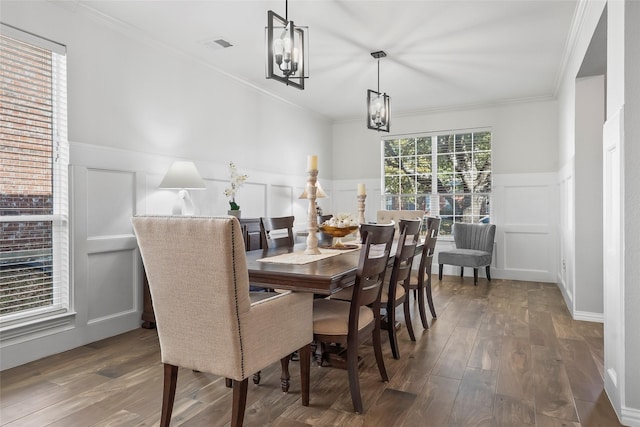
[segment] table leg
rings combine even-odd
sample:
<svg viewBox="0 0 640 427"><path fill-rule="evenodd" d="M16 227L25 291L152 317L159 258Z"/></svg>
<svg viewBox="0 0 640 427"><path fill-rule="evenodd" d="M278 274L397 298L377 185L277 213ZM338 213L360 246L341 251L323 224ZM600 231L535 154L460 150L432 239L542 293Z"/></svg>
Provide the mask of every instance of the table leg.
<svg viewBox="0 0 640 427"><path fill-rule="evenodd" d="M289 364L290 359L290 355L287 355L287 356L281 359L281 367L282 371L281 376L281 388L284 393L288 392L290 383Z"/></svg>

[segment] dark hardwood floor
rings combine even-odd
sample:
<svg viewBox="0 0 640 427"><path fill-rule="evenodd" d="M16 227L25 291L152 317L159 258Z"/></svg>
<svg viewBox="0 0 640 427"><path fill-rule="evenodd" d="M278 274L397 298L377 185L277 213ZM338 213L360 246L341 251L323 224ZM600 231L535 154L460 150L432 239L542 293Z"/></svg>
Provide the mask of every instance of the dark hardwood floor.
<svg viewBox="0 0 640 427"><path fill-rule="evenodd" d="M469 278L446 276L442 282L434 281L434 297L439 319L431 321L429 330L423 330L415 309L413 323L418 342L410 342L404 326L399 332L400 360L393 360L385 333L383 339L389 383L381 383L369 342L362 346L361 385L366 414L360 416L352 412L346 370L313 366L311 376L311 407L301 407L298 363L293 362L291 388L287 395L280 391L280 364L275 364L262 372L262 383L257 386L250 382L245 421L246 426L536 426L620 426L603 388L603 329L601 324L572 321L556 286L552 284L480 279L477 288ZM0 373L0 424L4 426L150 426L159 424L163 373L155 330L139 329ZM231 393L221 377L180 369L172 426L224 426L230 421Z"/></svg>

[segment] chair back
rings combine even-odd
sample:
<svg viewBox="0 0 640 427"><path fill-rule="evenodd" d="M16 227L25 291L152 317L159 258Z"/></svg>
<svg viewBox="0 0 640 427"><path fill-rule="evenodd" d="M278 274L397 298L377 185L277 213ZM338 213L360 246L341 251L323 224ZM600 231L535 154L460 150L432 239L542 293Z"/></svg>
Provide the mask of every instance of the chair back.
<svg viewBox="0 0 640 427"><path fill-rule="evenodd" d="M240 320L250 309L249 282L242 232L237 217L221 217L215 218L170 216L166 217L133 217L132 223L147 274L154 310L161 351L162 362L233 378L242 377L242 334Z"/></svg>
<svg viewBox="0 0 640 427"><path fill-rule="evenodd" d="M440 226L441 219L434 217L427 217L427 229L420 262L419 271L421 271L426 268L429 268L428 272L430 275L430 267L431 267Z"/></svg>
<svg viewBox="0 0 640 427"><path fill-rule="evenodd" d="M361 224L360 231L363 242L360 253L353 294L351 299L350 324L357 321L360 306L372 306L374 312L379 312L380 296L386 272L395 232L394 223L385 225L375 224Z"/></svg>
<svg viewBox="0 0 640 427"><path fill-rule="evenodd" d="M294 246L295 242L293 232L293 225L295 218L294 216L287 216L285 217L261 217L260 220L262 247L263 249L267 248L290 247Z"/></svg>
<svg viewBox="0 0 640 427"><path fill-rule="evenodd" d="M389 284L389 301L395 301L396 289L398 283L407 281L407 287L411 272L412 264L415 254L420 232L421 220L400 220L399 228L400 230L400 236L398 240L392 269Z"/></svg>
<svg viewBox="0 0 640 427"><path fill-rule="evenodd" d="M492 253L493 249L495 233L496 228L495 224L483 224L461 223L455 223L453 227L453 234L456 248L461 249L469 249Z"/></svg>
<svg viewBox="0 0 640 427"><path fill-rule="evenodd" d="M396 226L396 231L399 233L398 227L401 219L406 219L410 220L417 219L422 220L425 214L424 210L378 210L377 215L376 222L380 224L386 224L391 222L395 222Z"/></svg>

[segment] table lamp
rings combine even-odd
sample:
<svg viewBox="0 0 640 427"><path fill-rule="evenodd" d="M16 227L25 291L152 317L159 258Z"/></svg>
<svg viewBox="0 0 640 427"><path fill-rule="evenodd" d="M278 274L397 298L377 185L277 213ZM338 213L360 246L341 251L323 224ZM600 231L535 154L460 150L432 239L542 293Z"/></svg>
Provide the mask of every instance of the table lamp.
<svg viewBox="0 0 640 427"><path fill-rule="evenodd" d="M159 188L164 189L179 189L177 198L172 209L172 215L193 215L194 211L193 203L189 195L188 190L199 190L206 189L206 185L204 181L201 177L194 163L189 161L175 161L167 172L165 176L160 184Z"/></svg>

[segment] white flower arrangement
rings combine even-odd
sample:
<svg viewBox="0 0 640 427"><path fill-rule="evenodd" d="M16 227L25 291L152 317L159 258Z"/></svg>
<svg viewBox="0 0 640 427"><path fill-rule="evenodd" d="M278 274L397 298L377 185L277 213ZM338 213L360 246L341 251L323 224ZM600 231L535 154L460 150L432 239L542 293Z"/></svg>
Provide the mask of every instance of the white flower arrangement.
<svg viewBox="0 0 640 427"><path fill-rule="evenodd" d="M239 210L240 206L236 204L235 200L235 196L238 190L244 183L249 176L245 174L239 174L237 171L236 165L232 162L229 163L230 179L230 187L226 188L224 191L225 196L229 197L230 210Z"/></svg>
<svg viewBox="0 0 640 427"><path fill-rule="evenodd" d="M323 223L322 225L326 225L326 226L342 228L358 226L359 224L355 219L350 213L339 213Z"/></svg>

